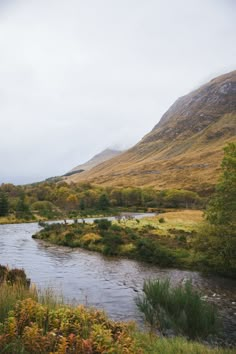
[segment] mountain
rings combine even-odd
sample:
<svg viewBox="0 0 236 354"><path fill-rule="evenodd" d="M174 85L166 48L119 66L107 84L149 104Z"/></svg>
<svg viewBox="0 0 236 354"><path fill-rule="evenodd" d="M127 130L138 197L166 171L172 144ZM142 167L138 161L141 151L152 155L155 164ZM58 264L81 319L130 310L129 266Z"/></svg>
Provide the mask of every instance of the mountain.
<svg viewBox="0 0 236 354"><path fill-rule="evenodd" d="M236 71L234 71L216 78L192 92L178 99L162 117L158 124L137 145L111 160L98 165L82 175L77 175L73 180L77 182L84 180L103 185L130 186L153 186L159 189L174 188L186 188L199 191L211 190L220 175L220 166L223 154L222 150L226 143L236 140Z"/></svg>
<svg viewBox="0 0 236 354"><path fill-rule="evenodd" d="M69 176L84 172L84 171L88 171L99 164L112 158L121 154L122 152L120 151L108 148L98 154L93 157L88 161L83 164L77 166L64 175L65 176Z"/></svg>

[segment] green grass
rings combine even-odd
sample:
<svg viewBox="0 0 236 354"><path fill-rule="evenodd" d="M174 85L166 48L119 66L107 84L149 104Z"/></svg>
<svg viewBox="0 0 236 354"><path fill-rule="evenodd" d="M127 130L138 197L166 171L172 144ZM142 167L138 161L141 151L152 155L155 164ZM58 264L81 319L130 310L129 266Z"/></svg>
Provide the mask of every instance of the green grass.
<svg viewBox="0 0 236 354"><path fill-rule="evenodd" d="M187 281L184 285L180 285L175 287L170 287L170 282L168 279L163 281L158 280L154 281L146 281L143 288L144 294L136 298L136 303L138 308L144 316L146 321L150 327L152 331L158 329L162 332L167 329L174 330L174 334L186 335L190 338L194 339L203 337L204 338L211 334L217 333L219 323L217 313L215 307L201 299L201 295L196 292L193 288L191 282Z"/></svg>
<svg viewBox="0 0 236 354"><path fill-rule="evenodd" d="M145 334L138 333L136 337L140 347L142 348L144 353L151 354L235 354L235 349L211 348L196 342L188 341L185 338L177 337L171 339L167 338L158 338L155 336L149 336Z"/></svg>

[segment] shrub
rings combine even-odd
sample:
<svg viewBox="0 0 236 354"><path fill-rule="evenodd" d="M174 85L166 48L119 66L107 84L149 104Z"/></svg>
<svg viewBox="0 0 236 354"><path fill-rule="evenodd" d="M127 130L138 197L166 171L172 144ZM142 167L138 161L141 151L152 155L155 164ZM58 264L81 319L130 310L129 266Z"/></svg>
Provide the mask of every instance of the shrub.
<svg viewBox="0 0 236 354"><path fill-rule="evenodd" d="M165 220L162 216L159 220L159 223L165 223Z"/></svg>
<svg viewBox="0 0 236 354"><path fill-rule="evenodd" d="M100 241L101 240L101 236L97 235L99 234L92 233L88 233L84 235L83 235L80 240L82 244L87 245L91 243L96 243Z"/></svg>
<svg viewBox="0 0 236 354"><path fill-rule="evenodd" d="M103 253L106 255L110 255L111 256L116 255L119 253L118 250L119 246L124 243L123 242L121 235L117 234L110 233L105 235L104 235L103 239L104 247Z"/></svg>
<svg viewBox="0 0 236 354"><path fill-rule="evenodd" d="M162 331L172 328L177 333L185 335L191 338L206 337L210 334L217 332L218 322L217 314L213 305L209 304L202 300L200 295L194 290L190 281L188 281L182 286L170 287L170 280L159 281L161 280L151 281L150 280L145 282L143 287L144 295L136 298L136 303L138 308L144 315L147 322L151 328L151 330L158 329Z"/></svg>
<svg viewBox="0 0 236 354"><path fill-rule="evenodd" d="M64 236L64 245L67 246L73 246L73 242L75 237L74 233L70 232L67 232Z"/></svg>
<svg viewBox="0 0 236 354"><path fill-rule="evenodd" d="M29 280L27 278L24 270L22 269L16 269L18 268L9 270L6 276L6 281L10 282L11 284L19 282L26 285L29 284Z"/></svg>
<svg viewBox="0 0 236 354"><path fill-rule="evenodd" d="M110 320L101 312L94 309L87 309L82 306L74 308L67 306L62 306L56 309L52 309L39 303L31 298L17 302L13 310L9 313L8 317L1 326L0 331L0 349L1 353L30 353L34 354L43 353L102 353L126 353L135 354L142 353L137 346L134 337L130 337L134 327L128 324L117 323Z"/></svg>
<svg viewBox="0 0 236 354"><path fill-rule="evenodd" d="M106 219L97 219L93 221L95 222L94 223L98 226L99 230L108 230L111 226L112 225L111 221L110 221Z"/></svg>
<svg viewBox="0 0 236 354"><path fill-rule="evenodd" d="M142 238L137 241L137 247L138 257L142 260L163 266L168 266L173 265L175 261L175 257L174 254L163 246L162 246L157 242L153 240L145 238Z"/></svg>

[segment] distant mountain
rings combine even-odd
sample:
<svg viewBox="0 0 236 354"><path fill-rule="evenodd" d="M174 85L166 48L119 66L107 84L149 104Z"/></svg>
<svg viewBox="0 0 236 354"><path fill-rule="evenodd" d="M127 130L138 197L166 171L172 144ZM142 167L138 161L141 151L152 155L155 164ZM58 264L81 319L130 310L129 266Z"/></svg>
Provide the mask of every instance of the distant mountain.
<svg viewBox="0 0 236 354"><path fill-rule="evenodd" d="M212 189L219 176L221 159L223 155L222 149L228 142L236 140L236 70L212 80L198 89L178 99L163 116L160 121L149 134L144 137L137 145L120 155L107 162L98 165L89 171L77 176L74 180L76 182L84 180L103 185L127 186L131 185L140 186L153 186L159 189L172 188L186 188L196 190L203 190Z"/></svg>
<svg viewBox="0 0 236 354"><path fill-rule="evenodd" d="M121 151L107 148L98 154L93 157L88 161L83 164L77 166L64 175L65 176L70 176L78 174L82 172L91 170L94 167L101 163L111 159L112 158L121 154L123 152Z"/></svg>

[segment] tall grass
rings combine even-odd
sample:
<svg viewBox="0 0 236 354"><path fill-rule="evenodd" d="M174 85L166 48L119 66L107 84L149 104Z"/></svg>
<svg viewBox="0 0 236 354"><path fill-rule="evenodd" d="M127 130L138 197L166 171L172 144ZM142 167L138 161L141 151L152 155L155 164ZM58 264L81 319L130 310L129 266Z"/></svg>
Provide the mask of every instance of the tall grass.
<svg viewBox="0 0 236 354"><path fill-rule="evenodd" d="M162 332L167 329L172 329L177 334L186 335L191 338L195 338L206 337L210 334L216 333L218 328L219 321L215 307L211 304L209 304L201 299L201 295L194 290L190 281L187 281L183 286L171 287L168 279L163 281L158 280L154 281L146 281L143 288L144 294L136 298L136 302L137 306L144 316L152 331L158 329Z"/></svg>
<svg viewBox="0 0 236 354"><path fill-rule="evenodd" d="M63 303L63 299L61 296L57 296L53 291L53 290L49 288L44 290L39 290L33 285L30 287L26 287L24 283L20 282L17 282L13 284L9 284L8 282L3 282L0 286L0 322L3 322L7 318L9 311L13 310L17 302L25 299L30 298L46 306L51 309L55 309L56 308Z"/></svg>
<svg viewBox="0 0 236 354"><path fill-rule="evenodd" d="M0 322L3 322L8 315L9 311L13 310L17 301L22 300L27 298L31 298L35 300L37 299L37 292L35 288L29 288L27 287L23 284L19 282L11 285L7 282L3 282L0 286Z"/></svg>

